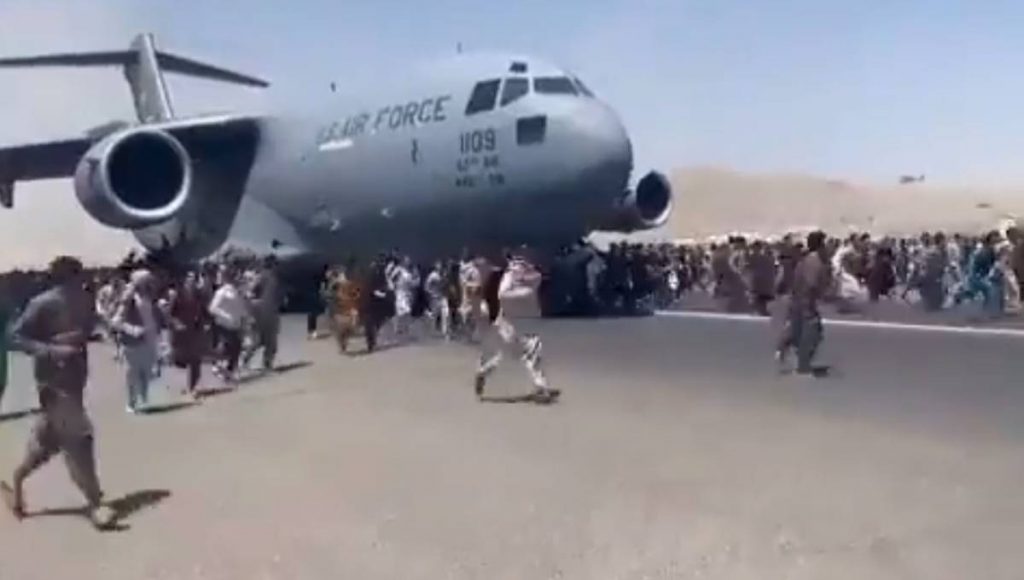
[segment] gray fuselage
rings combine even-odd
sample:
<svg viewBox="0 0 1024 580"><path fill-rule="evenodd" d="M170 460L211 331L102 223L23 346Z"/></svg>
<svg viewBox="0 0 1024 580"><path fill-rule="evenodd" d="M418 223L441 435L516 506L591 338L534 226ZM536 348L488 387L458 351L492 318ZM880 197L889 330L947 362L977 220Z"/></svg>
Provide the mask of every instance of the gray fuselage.
<svg viewBox="0 0 1024 580"><path fill-rule="evenodd" d="M276 248L332 260L390 249L425 257L451 254L464 247L496 247L523 244L549 245L571 241L589 233L625 192L633 163L629 140L617 116L572 75L532 59L495 56L457 57L422 69L394 89L376 91L372 97L348 97L329 92L330 102L309 115L274 114L261 121L260 143L228 243L260 251ZM466 110L472 98L478 111ZM493 91L493 107L486 106Z"/></svg>

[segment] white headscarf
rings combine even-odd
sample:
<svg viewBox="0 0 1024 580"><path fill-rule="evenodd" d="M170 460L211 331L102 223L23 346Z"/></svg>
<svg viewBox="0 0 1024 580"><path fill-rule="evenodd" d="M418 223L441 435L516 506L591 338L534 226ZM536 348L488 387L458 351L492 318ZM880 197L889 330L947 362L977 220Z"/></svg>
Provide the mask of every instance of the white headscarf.
<svg viewBox="0 0 1024 580"><path fill-rule="evenodd" d="M130 276L130 282L134 289L140 286L153 283L155 281L155 277L148 269L139 269L132 272Z"/></svg>

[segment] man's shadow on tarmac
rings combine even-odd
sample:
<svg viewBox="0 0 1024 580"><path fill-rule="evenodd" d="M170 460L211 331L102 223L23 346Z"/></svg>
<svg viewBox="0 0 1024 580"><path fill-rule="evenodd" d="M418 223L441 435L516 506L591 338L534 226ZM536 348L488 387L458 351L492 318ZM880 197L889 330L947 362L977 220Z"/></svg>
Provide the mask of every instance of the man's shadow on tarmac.
<svg viewBox="0 0 1024 580"><path fill-rule="evenodd" d="M536 401L529 396L521 395L516 395L514 396L483 396L479 397L479 401L483 403L502 404L512 404L535 403Z"/></svg>
<svg viewBox="0 0 1024 580"><path fill-rule="evenodd" d="M248 384L275 375L283 374L288 372L307 367L313 364L309 361L297 361L276 367L273 372L267 373L258 371L239 379L236 386ZM199 405L201 401L182 401L159 405L151 405L139 410L142 415L158 415L185 410ZM196 390L196 395L201 399L205 399L235 392L236 388L226 386ZM0 420L4 420L1 415Z"/></svg>
<svg viewBox="0 0 1024 580"><path fill-rule="evenodd" d="M159 415L184 410L198 405L198 402L188 401L172 403L169 404L149 406L139 410L139 413L143 415Z"/></svg>
<svg viewBox="0 0 1024 580"><path fill-rule="evenodd" d="M124 523L124 521L144 509L155 506L168 498L172 495L169 490L159 489L135 491L119 498L104 502L115 514L109 525L100 530L106 532L121 532L129 530L130 526ZM69 516L87 518L87 508L64 508L46 509L34 512L25 513L25 519L37 517L64 516Z"/></svg>
<svg viewBox="0 0 1024 580"><path fill-rule="evenodd" d="M356 358L368 356L379 353L404 347L414 343L409 342L401 343L392 343L390 342L377 345L372 351L363 348L356 350L350 350L341 354L352 358Z"/></svg>
<svg viewBox="0 0 1024 580"><path fill-rule="evenodd" d="M534 395L526 394L528 395L510 395L506 396L486 395L477 398L481 403L502 404L521 404L528 403L540 406L550 406L558 403L558 398L540 400Z"/></svg>
<svg viewBox="0 0 1024 580"><path fill-rule="evenodd" d="M0 423L17 420L34 416L41 413L40 407L26 410L1 414L0 415Z"/></svg>
<svg viewBox="0 0 1024 580"><path fill-rule="evenodd" d="M290 363L276 366L272 372L256 371L246 375L238 379L237 384L242 385L247 384L278 375L285 374L292 371L308 367L314 364L310 361L298 361ZM214 396L222 393L218 392Z"/></svg>

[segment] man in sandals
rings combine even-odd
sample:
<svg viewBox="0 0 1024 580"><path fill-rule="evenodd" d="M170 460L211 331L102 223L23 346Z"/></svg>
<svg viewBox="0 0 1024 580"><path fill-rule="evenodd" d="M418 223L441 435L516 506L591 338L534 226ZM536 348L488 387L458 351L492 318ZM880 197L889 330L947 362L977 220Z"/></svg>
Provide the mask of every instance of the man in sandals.
<svg viewBox="0 0 1024 580"><path fill-rule="evenodd" d="M59 453L63 454L72 479L87 500L87 513L94 526L102 529L112 524L115 516L112 510L102 504L102 491L97 477L92 426L85 409L83 399L88 376L87 341L93 330L96 317L92 301L83 286L82 265L76 258L59 257L50 264L52 288L34 298L11 328L10 336L13 347L32 356L42 412L33 428L24 459L14 472L11 485L0 483L0 495L13 514L20 519L25 513L23 483L31 474Z"/></svg>

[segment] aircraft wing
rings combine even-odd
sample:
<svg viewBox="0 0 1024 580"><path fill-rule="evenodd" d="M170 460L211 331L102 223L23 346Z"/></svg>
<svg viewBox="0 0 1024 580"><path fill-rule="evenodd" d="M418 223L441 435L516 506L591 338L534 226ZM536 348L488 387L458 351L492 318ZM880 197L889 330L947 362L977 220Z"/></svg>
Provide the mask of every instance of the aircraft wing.
<svg viewBox="0 0 1024 580"><path fill-rule="evenodd" d="M80 137L46 142L5 147L0 147L0 206L10 208L13 204L13 187L16 182L71 177L81 158L94 144L114 131L130 128L119 124L111 124L95 129ZM144 128L162 130L180 139L187 149L190 142L201 141L207 143L221 141L237 143L237 138L258 135L259 116L226 114L145 124Z"/></svg>
<svg viewBox="0 0 1024 580"><path fill-rule="evenodd" d="M70 176L74 171L79 159L87 152L92 143L91 139L87 137L0 148L0 182L26 181Z"/></svg>

